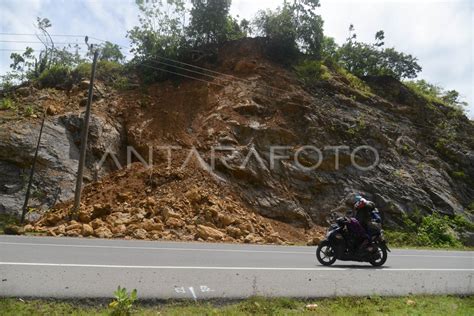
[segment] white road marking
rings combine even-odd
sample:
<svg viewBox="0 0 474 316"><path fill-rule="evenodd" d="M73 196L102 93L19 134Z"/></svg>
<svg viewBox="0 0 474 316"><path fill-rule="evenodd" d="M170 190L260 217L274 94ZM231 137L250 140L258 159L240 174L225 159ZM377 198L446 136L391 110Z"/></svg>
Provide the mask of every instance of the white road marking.
<svg viewBox="0 0 474 316"><path fill-rule="evenodd" d="M86 264L76 264L54 263L6 262L0 262L0 265L9 266L7 265L16 266L35 266L58 267L73 267L96 268L111 268L134 269L166 269L171 270L175 269L180 270L254 270L277 271L326 271L357 270L362 270L371 271L376 270L399 271L474 271L474 269L440 269L432 268L434 269L416 268L385 268L379 269L357 268L341 268L337 267L315 268L302 268L280 267L234 267L218 266L214 267L210 266L142 266L120 265L108 265Z"/></svg>
<svg viewBox="0 0 474 316"><path fill-rule="evenodd" d="M302 251L287 251L265 250L242 250L236 249L198 248L187 248L165 247L148 247L116 246L94 245L77 245L59 244L37 243L26 243L4 242L0 242L0 245L36 246L55 247L78 248L88 248L111 249L119 249L142 250L169 251L185 251L208 252L224 252L247 253L264 253L287 254L310 255L315 255L314 250L310 252ZM472 255L467 256L449 255L436 255L398 254L390 254L389 257L415 257L438 258L449 258L470 259L474 259Z"/></svg>
<svg viewBox="0 0 474 316"><path fill-rule="evenodd" d="M197 297L196 295L193 287L189 287L189 289L192 295L195 302L197 302Z"/></svg>

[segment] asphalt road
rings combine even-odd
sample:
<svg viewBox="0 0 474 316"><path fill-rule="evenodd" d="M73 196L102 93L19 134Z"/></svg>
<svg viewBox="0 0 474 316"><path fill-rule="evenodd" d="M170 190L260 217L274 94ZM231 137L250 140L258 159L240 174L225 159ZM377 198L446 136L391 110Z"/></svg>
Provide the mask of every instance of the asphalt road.
<svg viewBox="0 0 474 316"><path fill-rule="evenodd" d="M118 285L131 289L136 288L141 299L165 299L172 298L183 299L242 298L254 295L267 296L310 297L370 295L444 294L474 294L473 281L474 267L473 252L408 250L393 250L384 268L373 268L369 264L346 262L338 262L332 267L321 267L315 259L315 247L263 246L111 240L0 236L0 296L7 297L103 298L110 297Z"/></svg>

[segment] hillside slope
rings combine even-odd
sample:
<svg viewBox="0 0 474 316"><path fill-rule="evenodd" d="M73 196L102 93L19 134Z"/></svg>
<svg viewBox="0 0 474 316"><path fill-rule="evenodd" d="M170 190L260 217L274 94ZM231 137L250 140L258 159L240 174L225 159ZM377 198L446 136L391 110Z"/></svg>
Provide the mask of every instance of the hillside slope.
<svg viewBox="0 0 474 316"><path fill-rule="evenodd" d="M134 90L118 92L107 86L100 86L98 100L95 104L88 161L88 181L78 222L67 220L77 159L80 104L85 92L78 87L71 92L48 91L48 97L41 98L42 90L17 91L17 103L36 102L38 107L49 107L48 125L52 139L44 141L40 153L40 170L35 182L36 190L43 192L35 197L35 206L47 208L59 201L54 210L43 215L29 230L47 231L54 235L111 237L219 240L250 242L277 242L305 240L321 231L317 225L323 225L329 211L340 208L339 202L351 192L362 192L375 201L389 225L401 224L401 214L419 211L426 214L436 210L446 214L469 214L468 207L474 200L474 123L456 111L441 104L431 103L411 91L399 82L388 77L368 78L363 83L333 70L323 79L305 87L292 71L267 59L263 42L258 38L229 43L220 49L216 62L201 65L223 74L213 73L212 83L189 80L164 82ZM18 212L24 188L24 173L31 160L34 146L34 132L25 135L25 130L37 130L37 119L19 121L2 113L0 140L0 170L2 174L0 212ZM117 161L123 166L127 158L127 145L149 162L151 155L153 164L149 169L132 153L135 162L132 167L108 173L118 167L110 154L106 156L104 168L95 173L94 164L100 162L107 150L116 154ZM370 146L379 156L379 164L367 171L355 166L371 166L377 160L372 150L353 151L360 146ZM61 191L54 200L51 196L59 186Z"/></svg>

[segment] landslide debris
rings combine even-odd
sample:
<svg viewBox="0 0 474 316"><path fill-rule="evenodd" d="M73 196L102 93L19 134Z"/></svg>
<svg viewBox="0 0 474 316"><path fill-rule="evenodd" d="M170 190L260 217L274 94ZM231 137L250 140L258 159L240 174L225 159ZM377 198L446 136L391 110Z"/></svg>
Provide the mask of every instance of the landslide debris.
<svg viewBox="0 0 474 316"><path fill-rule="evenodd" d="M69 91L25 89L14 96L17 104L31 103L41 109L48 109L46 140L40 148L40 167L34 181L35 194L31 206L38 210L27 229L59 236L80 236L106 238L123 238L266 243L305 242L316 243L327 216L349 192L362 192L377 204L387 225L400 225L403 215L415 212L427 214L436 210L444 214L469 214L468 209L474 198L474 124L463 115L443 105L425 100L394 78L380 77L357 81L330 68L326 77L317 80L310 86L302 84L292 70L266 59L263 41L256 39L246 39L228 43L220 49L215 62L200 65L222 73L208 83L188 80L162 82L125 91L118 91L99 82L99 95L94 105L94 114L87 160L86 181L80 212L74 221L68 218L80 143L78 138L85 91L78 86ZM17 119L8 111L0 111L0 213L20 211L25 188L25 177L33 155L38 118ZM356 168L350 156L359 145L377 149L379 163L369 171ZM315 150L299 155L301 165L293 159L306 145L322 150L321 164L315 169L302 168L315 165L320 158ZM358 165L367 166L375 160L371 151L360 151L355 158ZM273 165L270 158L272 145L283 148L279 155L289 157L280 159ZM128 147L134 148L132 168L126 168ZM182 169L192 149L199 153L201 160L194 158ZM166 145L173 148L169 165ZM105 167L96 172L95 166L102 161ZM140 155L150 168L140 163L136 154ZM336 154L334 147L348 148ZM212 173L207 170L213 161L215 167ZM231 146L231 151L213 149Z"/></svg>
<svg viewBox="0 0 474 316"><path fill-rule="evenodd" d="M287 224L279 223L256 214L237 196L231 190L231 186L216 179L205 171L157 167L150 169L145 168L139 164L134 164L130 169L116 172L86 187L81 208L74 220L70 220L71 204L58 205L56 209L46 214L34 224L24 227L28 231L42 232L52 236L58 236L166 240L283 244L306 241L312 241L314 236L322 234L323 230L316 227L307 230L294 228Z"/></svg>

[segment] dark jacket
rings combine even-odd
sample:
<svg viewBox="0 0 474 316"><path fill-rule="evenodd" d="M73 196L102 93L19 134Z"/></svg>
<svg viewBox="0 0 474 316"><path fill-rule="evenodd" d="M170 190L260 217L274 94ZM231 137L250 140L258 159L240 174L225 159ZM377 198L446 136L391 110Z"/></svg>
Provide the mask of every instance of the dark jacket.
<svg viewBox="0 0 474 316"><path fill-rule="evenodd" d="M366 230L367 228L367 224L371 222L372 218L372 212L375 208L375 204L371 201L367 201L366 205L363 207L355 210L356 212L355 217Z"/></svg>

